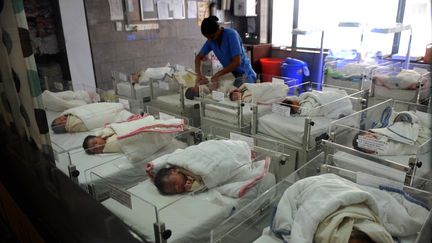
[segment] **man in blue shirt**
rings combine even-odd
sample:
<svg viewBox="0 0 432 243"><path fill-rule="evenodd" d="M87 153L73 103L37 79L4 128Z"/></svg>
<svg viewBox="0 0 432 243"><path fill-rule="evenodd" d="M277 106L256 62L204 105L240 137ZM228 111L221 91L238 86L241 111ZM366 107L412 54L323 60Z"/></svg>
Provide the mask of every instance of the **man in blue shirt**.
<svg viewBox="0 0 432 243"><path fill-rule="evenodd" d="M195 59L195 71L197 74L197 81L203 83L207 81L205 77L201 73L201 60L212 50L224 68L212 76L211 81L217 84L221 76L230 72L236 77L234 84L234 86L239 87L244 82L253 83L256 81L257 77L244 50L240 36L235 30L221 27L217 24L218 18L214 16L211 16L203 20L201 27L202 34L208 39Z"/></svg>

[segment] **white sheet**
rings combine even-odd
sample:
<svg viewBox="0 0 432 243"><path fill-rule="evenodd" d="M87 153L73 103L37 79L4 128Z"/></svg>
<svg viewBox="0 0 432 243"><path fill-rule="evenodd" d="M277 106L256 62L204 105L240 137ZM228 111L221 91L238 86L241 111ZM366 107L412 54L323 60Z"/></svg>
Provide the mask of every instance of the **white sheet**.
<svg viewBox="0 0 432 243"><path fill-rule="evenodd" d="M285 117L281 115L274 113L270 113L258 118L258 132L272 137L295 143L300 146L303 142L305 117L295 116L289 117ZM315 144L315 140L313 138L322 134L327 133L331 122L335 120L329 118L323 117L314 117L313 120L316 123L311 128L311 132L312 138L311 145Z"/></svg>
<svg viewBox="0 0 432 243"><path fill-rule="evenodd" d="M112 170L113 173L119 170L116 169L124 169L133 167L133 163L128 160L124 154L118 153L105 154L89 155L81 148L78 149L74 149L69 152L71 162L76 168L80 173L78 177L78 181L80 184L89 183L86 178L85 171L89 169L103 164L112 161L114 162L112 167L106 171L105 175L110 175L109 170ZM62 160L57 162L57 168L67 175L69 175L69 171L68 169L69 161Z"/></svg>
<svg viewBox="0 0 432 243"><path fill-rule="evenodd" d="M154 241L153 226L155 219L154 207L138 199L137 196L156 206L160 209L180 198L182 199L159 211L160 221L165 223L167 229L172 230L172 235L168 241L171 242L207 242L209 238L211 229L215 227L232 213L233 207L238 207L255 198L274 184L274 175L268 174L262 181L253 188L241 199L236 199L223 196L214 190L210 190L206 192L195 195L189 195L182 197L182 195L162 196L150 180L147 180L128 190L133 195L132 200L132 210L129 209L110 198L101 203L122 219L129 225L136 230L146 236L148 240Z"/></svg>
<svg viewBox="0 0 432 243"><path fill-rule="evenodd" d="M164 103L170 106L174 106L180 108L180 95L178 94L171 94L173 95L168 95L158 96L156 99L156 100ZM192 108L195 104L199 104L201 102L193 100L189 100L185 98L185 107L190 108Z"/></svg>

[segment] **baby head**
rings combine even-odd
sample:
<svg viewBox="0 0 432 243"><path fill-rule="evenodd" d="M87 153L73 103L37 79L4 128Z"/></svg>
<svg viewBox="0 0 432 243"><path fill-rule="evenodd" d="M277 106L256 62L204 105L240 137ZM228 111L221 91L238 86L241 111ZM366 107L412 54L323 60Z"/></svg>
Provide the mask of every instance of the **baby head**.
<svg viewBox="0 0 432 243"><path fill-rule="evenodd" d="M231 101L235 101L243 99L242 98L242 92L240 90L236 89L237 90L234 90L229 93L229 97Z"/></svg>
<svg viewBox="0 0 432 243"><path fill-rule="evenodd" d="M189 190L186 187L188 179L186 175L180 171L178 167L173 166L168 168L163 168L157 172L154 179L154 183L157 188L161 194L166 195L180 194Z"/></svg>
<svg viewBox="0 0 432 243"><path fill-rule="evenodd" d="M132 84L136 84L139 83L140 75L140 73L133 73L131 76L131 82Z"/></svg>
<svg viewBox="0 0 432 243"><path fill-rule="evenodd" d="M66 125L68 116L66 115L61 115L53 120L51 124L51 129L52 129L54 133L67 133L66 129Z"/></svg>
<svg viewBox="0 0 432 243"><path fill-rule="evenodd" d="M369 131L362 131L355 135L352 142L353 148L359 151L370 154L374 154L375 152L376 151L366 149L364 148L359 147L358 143L357 139L358 141L359 136L368 137L368 138L377 139L376 134L373 133Z"/></svg>
<svg viewBox="0 0 432 243"><path fill-rule="evenodd" d="M104 138L92 135L88 135L84 140L82 145L87 154L91 154L89 155L95 154L99 154L103 153L104 148L106 143L106 139Z"/></svg>
<svg viewBox="0 0 432 243"><path fill-rule="evenodd" d="M186 89L185 93L185 97L190 100L194 100L195 97L199 97L199 87L197 86L193 86L195 87L190 87Z"/></svg>
<svg viewBox="0 0 432 243"><path fill-rule="evenodd" d="M394 119L394 123L399 122L403 122L412 124L415 123L412 116L408 113L406 112L402 112L398 114Z"/></svg>
<svg viewBox="0 0 432 243"><path fill-rule="evenodd" d="M298 100L289 98L284 99L281 103L281 105L290 107L290 114L295 114L297 113L299 108L299 104Z"/></svg>

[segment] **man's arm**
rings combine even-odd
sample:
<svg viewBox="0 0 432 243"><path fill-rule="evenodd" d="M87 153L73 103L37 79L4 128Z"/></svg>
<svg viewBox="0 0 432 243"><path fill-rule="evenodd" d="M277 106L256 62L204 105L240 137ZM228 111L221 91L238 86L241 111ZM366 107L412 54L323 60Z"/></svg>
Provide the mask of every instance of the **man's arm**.
<svg viewBox="0 0 432 243"><path fill-rule="evenodd" d="M203 55L199 53L199 54L196 55L195 60L195 72L197 77L196 78L196 84L203 84L208 83L207 77L206 79L201 73L201 62L204 57Z"/></svg>
<svg viewBox="0 0 432 243"><path fill-rule="evenodd" d="M241 59L240 55L238 55L233 57L230 64L215 74L213 76L211 80L213 82L217 82L221 76L222 76L233 71L238 67L241 65Z"/></svg>

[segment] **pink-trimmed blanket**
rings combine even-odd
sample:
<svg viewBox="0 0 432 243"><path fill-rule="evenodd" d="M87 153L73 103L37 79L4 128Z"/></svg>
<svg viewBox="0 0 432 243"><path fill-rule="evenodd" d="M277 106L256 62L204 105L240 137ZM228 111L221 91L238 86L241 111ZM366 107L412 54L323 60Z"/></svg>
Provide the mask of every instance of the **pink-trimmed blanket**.
<svg viewBox="0 0 432 243"><path fill-rule="evenodd" d="M129 160L134 162L143 160L161 149L165 146L171 144L176 134L184 130L184 123L183 119L176 119L160 120L156 119L152 116L146 116L142 117L136 117L125 122L113 123L107 126L112 128L118 137L118 141L123 153L127 156Z"/></svg>

